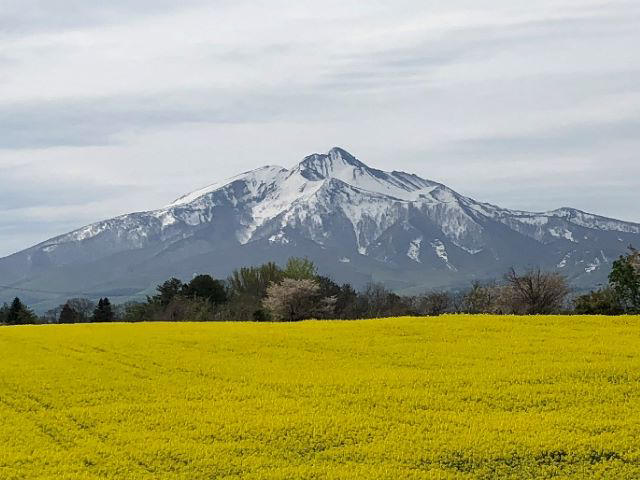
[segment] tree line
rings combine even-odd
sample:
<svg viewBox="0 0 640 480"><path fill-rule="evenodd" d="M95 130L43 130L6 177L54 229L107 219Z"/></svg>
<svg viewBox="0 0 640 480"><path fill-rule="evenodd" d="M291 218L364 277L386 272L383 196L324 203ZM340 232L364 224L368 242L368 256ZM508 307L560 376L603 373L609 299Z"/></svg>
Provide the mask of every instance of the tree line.
<svg viewBox="0 0 640 480"><path fill-rule="evenodd" d="M469 289L459 292L429 291L419 295L398 295L380 284L371 283L359 292L347 283L340 285L328 277L319 274L314 263L304 258L290 258L283 268L272 262L261 265L237 269L224 281L206 274L198 275L188 282L172 278L157 286L155 294L147 297L145 302L130 302L114 307L108 298L101 298L97 304L85 298L71 299L39 318L17 298L11 304L0 307L0 324L167 321L296 321L309 318L326 319L350 319L401 316L441 315L445 313L533 314L598 314L611 315L640 313L640 252L630 247L629 253L614 261L607 286L572 298L567 278L559 273L532 269L519 274L514 268L506 273L502 282L474 283Z"/></svg>
<svg viewBox="0 0 640 480"><path fill-rule="evenodd" d="M608 285L584 295L577 297L575 301L575 312L579 314L601 314L605 315L640 314L640 252L630 245L628 254L620 257L613 264Z"/></svg>
<svg viewBox="0 0 640 480"><path fill-rule="evenodd" d="M10 305L5 303L0 308L0 324L13 325L21 325L43 323L75 323L98 322L110 322L120 318L117 314L117 311L112 306L108 298L101 298L97 304L88 299L82 298L78 298L70 299L62 305L55 309L50 310L44 315L39 317L16 296Z"/></svg>

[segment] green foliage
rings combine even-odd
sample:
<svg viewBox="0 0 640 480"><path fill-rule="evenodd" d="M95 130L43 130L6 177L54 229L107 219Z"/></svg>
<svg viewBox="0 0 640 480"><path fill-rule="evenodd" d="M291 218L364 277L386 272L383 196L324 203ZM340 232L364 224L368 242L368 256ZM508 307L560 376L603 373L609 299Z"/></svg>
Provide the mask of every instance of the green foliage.
<svg viewBox="0 0 640 480"><path fill-rule="evenodd" d="M263 308L255 309L252 315L254 321L258 322L262 322L271 321L272 317L269 311Z"/></svg>
<svg viewBox="0 0 640 480"><path fill-rule="evenodd" d="M619 302L627 313L640 313L640 253L632 247L630 247L630 252L627 256L622 256L613 263L612 270L609 276L610 285Z"/></svg>
<svg viewBox="0 0 640 480"><path fill-rule="evenodd" d="M111 304L108 298L101 298L98 303L94 311L92 322L110 322L114 321L115 317Z"/></svg>
<svg viewBox="0 0 640 480"><path fill-rule="evenodd" d="M218 307L228 302L227 288L223 282L214 278L207 274L196 275L188 284L176 278L169 279L156 287L157 295L147 298L147 303L130 303L125 305L123 317L125 321L137 322L142 321L208 321L221 319L222 310Z"/></svg>
<svg viewBox="0 0 640 480"><path fill-rule="evenodd" d="M257 267L243 267L234 271L228 280L230 291L232 296L246 296L260 299L264 298L268 286L272 283L278 283L285 277L282 271L274 262L270 262Z"/></svg>
<svg viewBox="0 0 640 480"><path fill-rule="evenodd" d="M311 280L317 278L317 268L313 262L306 258L290 257L283 271L284 277L298 280L307 279Z"/></svg>
<svg viewBox="0 0 640 480"><path fill-rule="evenodd" d="M175 297L180 294L183 288L183 284L182 281L176 278L172 278L159 285L156 288L158 294L152 297L152 301L159 303L160 305L164 307L168 306Z"/></svg>
<svg viewBox="0 0 640 480"><path fill-rule="evenodd" d="M341 292L341 287L329 277L317 275L314 279L320 290L320 294L324 297L331 297L333 296L338 297Z"/></svg>
<svg viewBox="0 0 640 480"><path fill-rule="evenodd" d="M307 258L291 257L282 269L272 262L257 266L245 267L235 270L224 283L207 274L196 275L188 284L174 277L157 286L155 295L148 297L146 303L131 302L113 307L107 298L101 298L97 305L85 298L75 298L47 312L45 318L48 322L73 323L89 321L98 322L111 322L117 318L129 322L154 321L246 321L297 320L305 318L320 318L351 319L419 315L438 315L450 312L512 314L567 313L565 299L568 292L566 279L558 274L532 270L520 276L513 269L506 275L506 285L476 283L468 291L455 294L444 292L432 292L416 296L400 296L381 284L371 283L363 291L356 291L351 284L339 285L329 277L318 275L316 266ZM640 311L640 254L633 249L630 254L616 261L611 276L611 288L588 294L576 299L574 303L577 313L612 314ZM37 319L17 298L13 305L0 307L0 323L35 323ZM271 286L273 294L269 304L264 302ZM274 288L282 285L285 280L291 280L286 288ZM301 281L312 282L313 286L296 283Z"/></svg>
<svg viewBox="0 0 640 480"><path fill-rule="evenodd" d="M144 303L134 302L128 302L124 304L124 308L123 321L128 322L135 322L150 321L155 319L156 313L162 310L159 304L152 301Z"/></svg>
<svg viewBox="0 0 640 480"><path fill-rule="evenodd" d="M269 262L260 266L254 267L245 267L235 270L228 279L229 297L229 302L227 306L227 310L228 318L234 320L261 321L265 321L270 318L269 313L262 308L262 300L265 298L269 285L281 282L284 277L283 271L273 262Z"/></svg>
<svg viewBox="0 0 640 480"><path fill-rule="evenodd" d="M37 316L28 308L24 305L17 296L12 302L5 315L5 323L11 325L24 325L37 323Z"/></svg>
<svg viewBox="0 0 640 480"><path fill-rule="evenodd" d="M215 304L225 303L227 300L227 292L225 286L221 281L214 279L209 275L197 275L187 284L182 286L180 293L186 297L191 298L197 298L209 301Z"/></svg>
<svg viewBox="0 0 640 480"><path fill-rule="evenodd" d="M578 297L574 300L575 314L592 315L619 315L624 313L624 308L620 303L616 294L612 288L606 288L595 291L593 291Z"/></svg>

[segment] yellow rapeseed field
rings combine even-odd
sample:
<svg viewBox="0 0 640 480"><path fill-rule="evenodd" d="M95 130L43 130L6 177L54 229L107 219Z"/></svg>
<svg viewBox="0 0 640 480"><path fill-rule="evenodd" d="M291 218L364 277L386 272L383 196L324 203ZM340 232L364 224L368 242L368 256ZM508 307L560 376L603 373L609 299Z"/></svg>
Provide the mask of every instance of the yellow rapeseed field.
<svg viewBox="0 0 640 480"><path fill-rule="evenodd" d="M274 479L569 478L640 479L640 318L443 316L436 318L406 318L347 322L312 321L293 324L195 323L102 324L11 327L0 327L0 479Z"/></svg>

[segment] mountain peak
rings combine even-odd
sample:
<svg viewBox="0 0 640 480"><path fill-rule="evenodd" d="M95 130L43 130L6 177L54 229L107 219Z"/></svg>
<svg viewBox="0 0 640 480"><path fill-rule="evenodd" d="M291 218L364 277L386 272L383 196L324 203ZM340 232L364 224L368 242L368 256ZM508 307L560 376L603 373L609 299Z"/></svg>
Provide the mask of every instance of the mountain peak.
<svg viewBox="0 0 640 480"><path fill-rule="evenodd" d="M640 244L640 224L620 221L566 208L545 212L512 211L461 196L444 185L402 171L387 172L366 166L343 148L336 147L323 154L311 154L290 170L271 165L245 172L196 191L161 209L129 214L99 222L49 240L0 261L0 276L5 284L22 289L49 290L51 280L64 285L67 291L94 292L97 298L116 286L143 298L149 288L165 279L169 271L178 278L191 278L193 272L210 272L221 277L229 274L234 267L250 262L285 261L290 256L309 256L339 281L359 280L362 287L366 282L384 279L401 288L444 288L479 279L488 279L512 266L525 268L532 264L567 275L579 287L605 281L611 262L626 251L627 244ZM45 295L30 297L50 309L64 299ZM12 299L16 292L0 288L0 302Z"/></svg>
<svg viewBox="0 0 640 480"><path fill-rule="evenodd" d="M344 149L336 146L329 150L327 155L330 157L339 158L343 159L347 163L355 165L365 165L358 160L350 153Z"/></svg>
<svg viewBox="0 0 640 480"><path fill-rule="evenodd" d="M305 178L309 180L315 181L338 176L346 170L352 171L357 170L366 170L369 168L344 149L338 147L334 147L325 154L321 154L315 153L304 158L297 166L294 170L299 172Z"/></svg>

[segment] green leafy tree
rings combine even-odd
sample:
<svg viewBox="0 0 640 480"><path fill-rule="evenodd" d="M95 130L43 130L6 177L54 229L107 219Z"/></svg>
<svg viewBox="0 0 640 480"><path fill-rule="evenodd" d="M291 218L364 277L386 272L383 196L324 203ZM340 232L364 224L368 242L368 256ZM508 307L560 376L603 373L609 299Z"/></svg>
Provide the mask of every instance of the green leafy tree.
<svg viewBox="0 0 640 480"><path fill-rule="evenodd" d="M142 302L128 301L123 306L123 320L126 322L132 322L151 321L156 320L162 308L160 305L152 301L143 303Z"/></svg>
<svg viewBox="0 0 640 480"><path fill-rule="evenodd" d="M269 262L258 267L245 267L235 270L229 278L228 281L230 288L231 296L250 297L260 299L264 298L268 286L272 283L279 283L284 277L282 270L273 262Z"/></svg>
<svg viewBox="0 0 640 480"><path fill-rule="evenodd" d="M338 297L341 291L341 287L330 278L325 276L316 276L314 279L318 285L322 296L334 296Z"/></svg>
<svg viewBox="0 0 640 480"><path fill-rule="evenodd" d="M315 279L317 276L317 269L314 263L310 260L306 258L290 257L283 271L285 277L297 280L306 279Z"/></svg>
<svg viewBox="0 0 640 480"><path fill-rule="evenodd" d="M624 313L624 308L620 303L615 292L610 288L604 288L597 291L592 291L587 294L579 296L574 300L574 313L584 315L619 315Z"/></svg>
<svg viewBox="0 0 640 480"><path fill-rule="evenodd" d="M320 290L319 292L320 298L333 298L335 301L330 309L325 309L325 318L352 318L350 312L350 308L356 300L357 294L350 284L339 285L330 278L325 276L316 276L314 280L318 285Z"/></svg>
<svg viewBox="0 0 640 480"><path fill-rule="evenodd" d="M265 321L270 318L269 312L264 309L262 305L262 301L266 295L267 289L269 285L278 283L284 278L282 270L273 262L270 262L257 267L245 267L235 270L228 279L229 293L229 302L227 306L227 315L234 320L244 320Z"/></svg>
<svg viewBox="0 0 640 480"><path fill-rule="evenodd" d="M613 264L611 272L609 276L609 283L617 299L627 313L640 313L640 252L632 247L631 246L629 255L619 257Z"/></svg>
<svg viewBox="0 0 640 480"><path fill-rule="evenodd" d="M183 286L181 291L184 296L191 298L197 298L209 301L214 304L219 304L227 302L227 292L224 284L220 281L213 278L209 275L198 275L192 279L189 283Z"/></svg>
<svg viewBox="0 0 640 480"><path fill-rule="evenodd" d="M182 281L176 278L172 278L157 286L155 290L159 293L152 297L150 301L156 302L165 307L169 305L173 300L177 296L181 293L184 287Z"/></svg>

